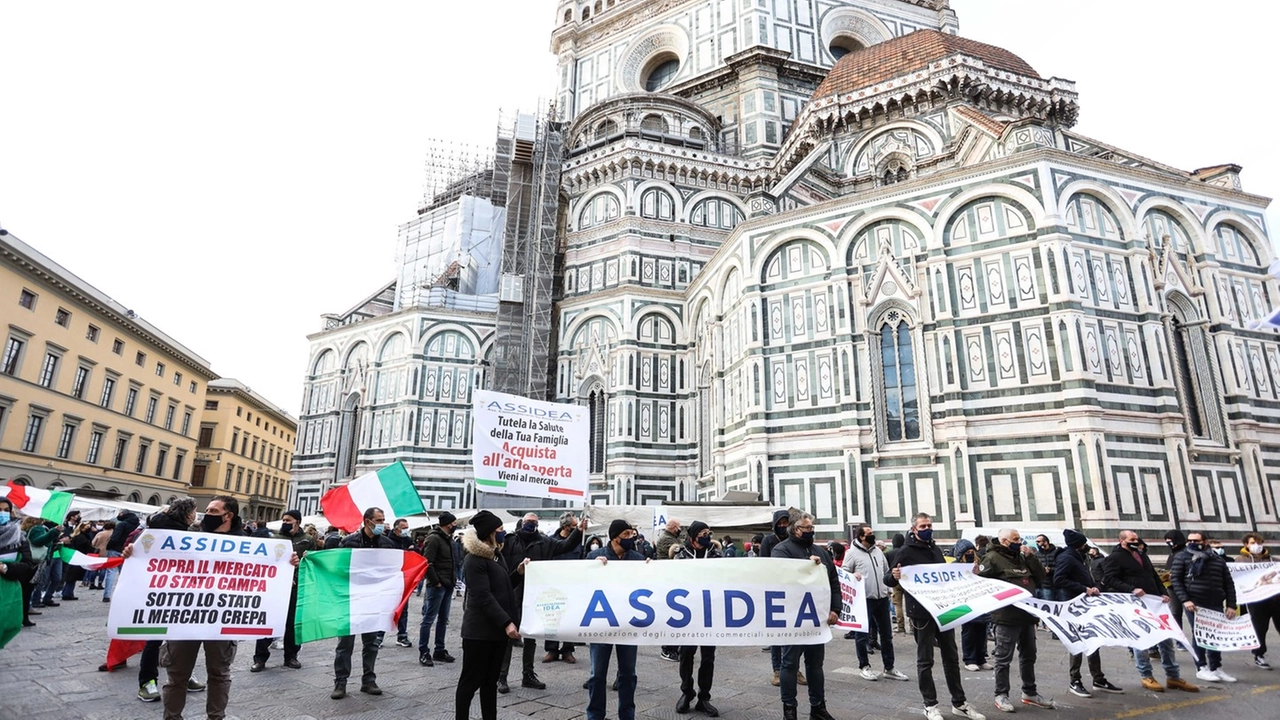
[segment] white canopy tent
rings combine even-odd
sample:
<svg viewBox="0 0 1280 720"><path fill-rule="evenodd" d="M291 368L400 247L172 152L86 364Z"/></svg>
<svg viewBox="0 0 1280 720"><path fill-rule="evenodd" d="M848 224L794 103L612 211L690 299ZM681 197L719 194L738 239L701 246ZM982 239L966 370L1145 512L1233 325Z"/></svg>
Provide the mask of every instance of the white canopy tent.
<svg viewBox="0 0 1280 720"><path fill-rule="evenodd" d="M135 512L144 522L149 515L159 511L161 507L138 503L116 500L92 499L78 496L73 499L70 509L81 513L81 519L85 521L114 520L122 509Z"/></svg>
<svg viewBox="0 0 1280 720"><path fill-rule="evenodd" d="M696 520L707 523L716 537L770 531L774 512L785 508L752 504L748 505L709 503L696 504L628 505L588 505L585 511L588 516L588 534L602 534L615 519L622 519L632 525L641 533L651 537L671 519L679 519L685 527Z"/></svg>

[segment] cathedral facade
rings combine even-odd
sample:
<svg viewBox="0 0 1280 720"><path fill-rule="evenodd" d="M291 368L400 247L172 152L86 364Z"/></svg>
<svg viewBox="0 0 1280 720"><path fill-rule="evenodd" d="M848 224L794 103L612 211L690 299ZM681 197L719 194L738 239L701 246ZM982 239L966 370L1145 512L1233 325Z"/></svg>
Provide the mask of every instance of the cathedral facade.
<svg viewBox="0 0 1280 720"><path fill-rule="evenodd" d="M629 0L563 3L551 47L561 63L556 109L565 147L560 173L558 273L548 365L550 398L592 408L592 503L717 500L728 491L752 491L773 504L804 508L831 534L853 521L900 527L918 510L935 514L938 529L993 526L1167 529L1182 524L1234 534L1246 528L1280 529L1280 345L1273 330L1257 329L1278 301L1263 211L1268 201L1242 191L1237 165L1184 172L1073 132L1080 101L1071 82L1042 75L1008 50L961 37L947 0ZM300 504L355 473L402 458L435 508L477 503L469 472L469 388L489 386L495 324L488 296L407 305L395 283L315 336L294 475Z"/></svg>

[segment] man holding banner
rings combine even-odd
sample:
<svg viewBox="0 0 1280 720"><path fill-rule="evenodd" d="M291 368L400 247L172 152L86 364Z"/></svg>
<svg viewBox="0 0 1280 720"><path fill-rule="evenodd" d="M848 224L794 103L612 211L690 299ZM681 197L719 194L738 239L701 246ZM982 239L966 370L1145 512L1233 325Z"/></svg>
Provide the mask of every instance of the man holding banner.
<svg viewBox="0 0 1280 720"><path fill-rule="evenodd" d="M1103 563L1104 575L1104 587L1107 592L1130 593L1139 598L1149 594L1169 604L1170 597L1163 594L1165 589L1148 556L1141 550L1142 544L1136 532L1129 530L1120 531L1117 545ZM1199 688L1180 678L1180 669L1176 659L1173 641L1166 638L1157 645L1162 665L1166 675L1168 688L1199 693ZM1148 648L1131 648L1136 668L1141 675L1143 688L1155 692L1163 692L1165 687L1154 679Z"/></svg>
<svg viewBox="0 0 1280 720"><path fill-rule="evenodd" d="M782 651L782 666L780 676L780 689L784 720L797 720L797 672L802 655L806 664L811 720L835 720L826 709L823 667L825 652L825 644L783 646ZM788 539L773 546L771 558L811 559L825 567L830 587L830 604L827 625L836 625L843 605L841 588L832 558L824 549L814 544L814 517L807 513L796 513L791 516L788 527Z"/></svg>
<svg viewBox="0 0 1280 720"><path fill-rule="evenodd" d="M1058 589L1071 599L1083 595L1092 597L1100 594L1099 584L1088 569L1085 552L1088 542L1086 536L1068 527L1064 532L1064 550L1058 554L1054 573ZM1109 682L1104 675L1101 665L1100 650L1095 650L1088 654L1088 666L1091 674L1093 690L1111 693L1123 693L1122 689ZM1072 653L1070 660L1070 692L1081 697L1092 697L1092 692L1082 683L1081 668L1085 653Z"/></svg>
<svg viewBox="0 0 1280 720"><path fill-rule="evenodd" d="M696 696L697 701L693 709L710 717L718 717L719 711L710 701L710 693L714 678L716 646L690 646L679 646L681 689L681 697L676 706L676 713L687 713ZM687 541L679 545L674 552L674 559L680 560L697 559L718 559L722 557L715 545L709 525L700 521L690 523ZM701 656L697 677L698 690L695 696L693 668L695 655L700 652Z"/></svg>
<svg viewBox="0 0 1280 720"><path fill-rule="evenodd" d="M931 612L920 604L909 591L904 596L906 614L917 643L917 672L927 720L944 720L938 705L937 693L932 674L935 641L941 653L944 674L951 697L953 715L974 720L985 720L985 716L969 705L961 682L960 661L954 630L941 631ZM918 513L913 518L910 532L903 546L896 553L893 560L894 565L884 580L892 587L898 587L902 576L902 568L914 565L945 563L945 558L941 550L932 540L932 519L927 513Z"/></svg>
<svg viewBox="0 0 1280 720"><path fill-rule="evenodd" d="M882 675L875 674L870 665L869 647L873 638L869 632L856 633L856 650L862 678L873 681L883 677L894 680L907 681L908 677L895 669L895 658L892 640L893 629L890 618L890 589L885 583L885 575L888 571L888 564L883 552L877 545L874 532L870 525L862 524L855 530L856 538L846 553L843 568L847 572L852 572L856 578L864 581L869 628L873 628L879 637L884 670Z"/></svg>
<svg viewBox="0 0 1280 720"><path fill-rule="evenodd" d="M1220 611L1224 608L1227 620L1235 618L1237 608L1234 584L1224 559L1208 550L1204 533L1190 530L1187 534L1184 549L1175 555L1170 565L1171 586L1189 618L1198 669L1197 678L1209 682L1237 682L1235 678L1221 669L1221 651L1209 649L1194 641L1196 616L1200 609Z"/></svg>
<svg viewBox="0 0 1280 720"><path fill-rule="evenodd" d="M1023 704L1049 709L1055 708L1054 700L1038 695L1035 675L1037 618L1013 605L1008 605L992 612L995 641L995 688L995 707L1004 712L1014 712L1015 708L1009 700L1010 685L1009 674L1014 650L1018 650ZM1046 576L1036 552L1022 542L1017 529L1006 528L999 531L996 543L984 557L975 562L975 573L981 576L1002 580L1034 594L1045 585Z"/></svg>
<svg viewBox="0 0 1280 720"><path fill-rule="evenodd" d="M1246 603L1249 617L1259 640L1259 647L1253 650L1255 666L1265 670L1273 669L1265 657L1267 650L1266 639L1270 625L1274 624L1276 630L1280 632L1280 583L1270 584L1277 592L1268 595L1262 594L1256 599L1238 598L1238 601ZM1259 533L1249 532L1242 537L1242 549L1232 574L1238 571L1252 575L1252 568L1246 567L1258 563L1266 563L1273 568L1262 575L1273 580L1280 579L1263 537ZM1257 585L1263 585L1258 582L1242 588L1242 593Z"/></svg>
<svg viewBox="0 0 1280 720"><path fill-rule="evenodd" d="M639 649L634 645L591 643L589 647L591 663L591 672L588 682L588 704L586 714L587 720L604 720L607 703L609 660L615 649L618 660L617 682L618 686L618 720L635 720L636 661ZM637 533L625 520L615 519L609 526L609 544L590 552L587 559L597 559L602 563L613 561L646 561L645 557L635 550Z"/></svg>

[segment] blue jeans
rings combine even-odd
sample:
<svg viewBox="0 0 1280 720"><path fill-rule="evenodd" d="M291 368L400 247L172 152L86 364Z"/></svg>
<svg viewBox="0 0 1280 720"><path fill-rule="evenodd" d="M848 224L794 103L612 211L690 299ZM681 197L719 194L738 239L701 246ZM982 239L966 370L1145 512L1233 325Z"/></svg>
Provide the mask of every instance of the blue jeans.
<svg viewBox="0 0 1280 720"><path fill-rule="evenodd" d="M1202 647L1194 642L1194 633L1196 612L1186 611L1186 615L1189 619L1189 623L1191 632L1189 634L1193 640L1193 645L1195 652L1195 660L1198 668L1203 668L1207 665L1209 670L1216 670L1220 668L1222 663L1222 656L1220 651L1207 649Z"/></svg>
<svg viewBox="0 0 1280 720"><path fill-rule="evenodd" d="M120 567L118 566L105 570L105 589L103 597L107 599L111 597L120 573ZM117 551L107 551L107 557L111 558L122 557L122 553Z"/></svg>
<svg viewBox="0 0 1280 720"><path fill-rule="evenodd" d="M604 720L605 716L609 689L608 674L611 654L616 650L618 659L617 679L618 683L618 720L635 720L635 691L637 683L636 668L637 646L600 644L594 643L589 645L591 667L588 688L587 720Z"/></svg>
<svg viewBox="0 0 1280 720"><path fill-rule="evenodd" d="M770 647L770 654L772 670L777 673L780 673L782 665L782 652L785 646L779 646L775 645Z"/></svg>
<svg viewBox="0 0 1280 720"><path fill-rule="evenodd" d="M426 597L424 603L418 643L419 654L431 652L430 645L432 624L436 623L436 628L434 640L434 652L442 652L446 650L445 637L454 590L452 587L429 587L425 588Z"/></svg>
<svg viewBox="0 0 1280 720"><path fill-rule="evenodd" d="M1176 661L1174 644L1172 640L1165 640L1157 645L1159 652L1161 663L1167 678L1171 680L1180 678L1179 666ZM1131 649L1135 662L1135 667L1143 678L1153 678L1153 668L1147 649Z"/></svg>
<svg viewBox="0 0 1280 720"><path fill-rule="evenodd" d="M48 604L54 601L54 594L63 589L63 562L55 558L51 558L46 560L49 566L46 582L42 589L43 597L41 602Z"/></svg>
<svg viewBox="0 0 1280 720"><path fill-rule="evenodd" d="M990 620L990 614L984 614L963 624L960 629L962 659L964 664L982 665L988 661L987 632Z"/></svg>
<svg viewBox="0 0 1280 720"><path fill-rule="evenodd" d="M797 673L801 657L804 657L808 694L811 707L825 704L823 665L825 653L824 644L786 646L782 648L782 668L780 674L780 683L781 701L784 706L795 706L797 702Z"/></svg>
<svg viewBox="0 0 1280 720"><path fill-rule="evenodd" d="M867 598L869 629L874 630L879 639L881 655L885 671L895 668L895 659L892 641L892 627L890 619L890 598ZM871 633L856 633L856 651L860 668L870 667L869 650L871 638Z"/></svg>

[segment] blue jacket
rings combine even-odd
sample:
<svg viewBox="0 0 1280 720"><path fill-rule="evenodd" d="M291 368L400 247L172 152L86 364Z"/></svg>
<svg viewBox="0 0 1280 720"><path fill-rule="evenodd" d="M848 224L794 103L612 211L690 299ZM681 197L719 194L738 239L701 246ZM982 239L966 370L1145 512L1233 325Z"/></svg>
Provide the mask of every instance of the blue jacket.
<svg viewBox="0 0 1280 720"><path fill-rule="evenodd" d="M634 549L627 551L620 557L613 553L610 544L606 544L592 551L587 555L587 559L594 559L600 557L605 557L610 561L633 560L646 561L644 555Z"/></svg>
<svg viewBox="0 0 1280 720"><path fill-rule="evenodd" d="M1053 574L1057 590L1064 592L1068 598L1073 598L1085 593L1089 588L1096 588L1097 584L1086 564L1082 549L1063 548L1057 553Z"/></svg>

